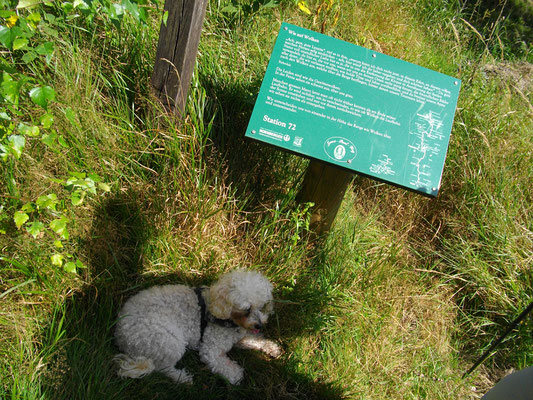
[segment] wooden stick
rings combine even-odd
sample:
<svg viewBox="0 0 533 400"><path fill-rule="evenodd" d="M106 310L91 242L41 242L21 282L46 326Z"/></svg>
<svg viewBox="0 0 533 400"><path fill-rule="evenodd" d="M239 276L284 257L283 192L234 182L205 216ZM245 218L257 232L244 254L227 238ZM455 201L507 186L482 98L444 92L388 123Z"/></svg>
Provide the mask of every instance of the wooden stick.
<svg viewBox="0 0 533 400"><path fill-rule="evenodd" d="M490 347L473 365L468 371L464 373L462 377L463 379L476 369L504 339L525 317L533 308L533 302L531 302L527 308L510 324L508 328Z"/></svg>

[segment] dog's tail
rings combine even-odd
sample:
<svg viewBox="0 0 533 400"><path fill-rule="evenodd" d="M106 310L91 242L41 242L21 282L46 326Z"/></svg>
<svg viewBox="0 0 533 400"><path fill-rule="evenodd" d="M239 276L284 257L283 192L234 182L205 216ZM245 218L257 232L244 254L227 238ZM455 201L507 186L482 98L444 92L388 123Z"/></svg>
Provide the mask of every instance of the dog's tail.
<svg viewBox="0 0 533 400"><path fill-rule="evenodd" d="M155 370L154 364L152 360L142 356L135 357L131 357L125 354L117 354L113 359L117 364L119 368L117 373L120 377L125 378L125 377L132 378L140 378L144 376L149 374Z"/></svg>

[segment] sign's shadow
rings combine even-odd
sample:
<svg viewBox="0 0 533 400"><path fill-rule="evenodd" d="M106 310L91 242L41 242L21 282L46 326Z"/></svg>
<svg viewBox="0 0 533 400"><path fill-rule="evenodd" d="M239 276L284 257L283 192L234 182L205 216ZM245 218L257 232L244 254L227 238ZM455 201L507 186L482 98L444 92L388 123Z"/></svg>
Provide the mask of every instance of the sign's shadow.
<svg viewBox="0 0 533 400"><path fill-rule="evenodd" d="M205 88L208 97L214 105L214 118L211 136L214 152L224 165L227 182L235 190L239 199L245 200L244 209L248 211L255 209L259 205L272 205L279 200L286 200L288 196L293 198L299 187L308 163L307 159L249 140L244 136L261 82L261 76L248 84L236 81L222 84L213 81L210 76L199 75L200 84Z"/></svg>

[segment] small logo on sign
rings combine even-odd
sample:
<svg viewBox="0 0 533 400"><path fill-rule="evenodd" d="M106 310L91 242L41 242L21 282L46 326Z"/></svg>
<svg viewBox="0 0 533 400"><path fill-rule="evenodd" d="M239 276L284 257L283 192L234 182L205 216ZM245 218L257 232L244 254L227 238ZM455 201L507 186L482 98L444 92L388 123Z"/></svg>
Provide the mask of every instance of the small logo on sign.
<svg viewBox="0 0 533 400"><path fill-rule="evenodd" d="M327 155L332 159L338 162L345 162L349 163L355 158L357 154L357 150L354 144L349 140L345 138L339 137L334 137L326 140L324 144L324 149Z"/></svg>
<svg viewBox="0 0 533 400"><path fill-rule="evenodd" d="M287 142L290 141L290 135L284 135L283 139L285 139L283 140Z"/></svg>
<svg viewBox="0 0 533 400"><path fill-rule="evenodd" d="M294 146L299 147L303 146L302 145L303 138L298 136L295 137L293 142Z"/></svg>

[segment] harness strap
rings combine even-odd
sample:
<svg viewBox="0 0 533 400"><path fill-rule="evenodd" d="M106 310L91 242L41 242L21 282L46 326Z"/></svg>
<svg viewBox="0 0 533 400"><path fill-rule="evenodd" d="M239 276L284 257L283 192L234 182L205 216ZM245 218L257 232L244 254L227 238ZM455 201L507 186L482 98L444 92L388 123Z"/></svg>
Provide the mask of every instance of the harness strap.
<svg viewBox="0 0 533 400"><path fill-rule="evenodd" d="M203 335L208 322L206 316L206 306L205 301L202 295L202 288L197 286L194 290L197 296L201 312L200 324L200 328L201 336L200 341L204 340L203 339Z"/></svg>
<svg viewBox="0 0 533 400"><path fill-rule="evenodd" d="M226 328L236 328L239 326L229 319L222 319L216 318L208 312L205 301L202 295L203 287L197 287L193 289L196 294L198 299L198 303L200 307L201 314L200 321L200 330L201 334L200 341L202 341L205 329L208 323L213 323Z"/></svg>

